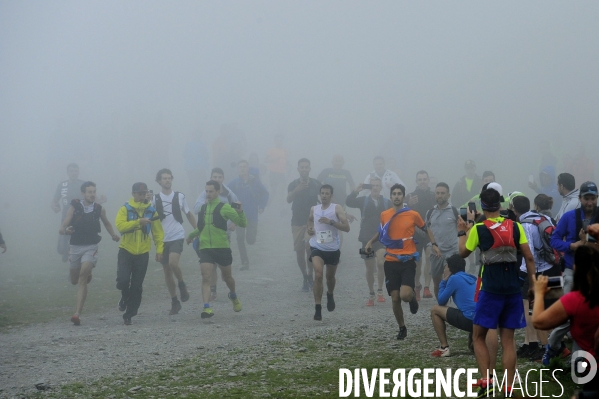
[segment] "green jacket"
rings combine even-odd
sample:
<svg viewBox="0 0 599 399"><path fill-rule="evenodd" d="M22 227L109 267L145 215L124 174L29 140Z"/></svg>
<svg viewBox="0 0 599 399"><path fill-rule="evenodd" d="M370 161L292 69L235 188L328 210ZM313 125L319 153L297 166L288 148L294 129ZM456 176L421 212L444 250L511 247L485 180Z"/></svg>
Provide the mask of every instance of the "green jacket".
<svg viewBox="0 0 599 399"><path fill-rule="evenodd" d="M217 205L221 203L218 197L206 203L206 211L204 219L204 227L201 232L197 228L187 236L191 239L199 236L199 249L222 248L230 248L230 244L227 235L227 231L217 227L213 223L214 215L214 211ZM223 204L220 214L224 220L230 220L238 226L243 227L247 227L247 219L243 212L239 213L228 204ZM200 218L202 214L198 214L198 227L201 223Z"/></svg>

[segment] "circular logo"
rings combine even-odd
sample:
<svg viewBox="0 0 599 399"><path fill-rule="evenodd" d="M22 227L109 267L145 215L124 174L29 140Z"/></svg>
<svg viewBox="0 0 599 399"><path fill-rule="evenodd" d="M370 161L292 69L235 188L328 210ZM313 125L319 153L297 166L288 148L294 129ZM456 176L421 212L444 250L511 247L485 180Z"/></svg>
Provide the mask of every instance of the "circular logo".
<svg viewBox="0 0 599 399"><path fill-rule="evenodd" d="M578 350L573 353L571 359L571 375L572 379L576 384L581 385L585 384L589 382L594 378L597 373L597 362L593 356L589 353L582 350Z"/></svg>

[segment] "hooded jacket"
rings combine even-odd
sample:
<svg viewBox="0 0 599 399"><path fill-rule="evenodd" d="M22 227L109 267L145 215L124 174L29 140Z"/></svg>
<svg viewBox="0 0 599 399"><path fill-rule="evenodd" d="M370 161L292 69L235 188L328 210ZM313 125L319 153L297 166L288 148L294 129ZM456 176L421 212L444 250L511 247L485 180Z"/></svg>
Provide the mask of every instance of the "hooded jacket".
<svg viewBox="0 0 599 399"><path fill-rule="evenodd" d="M128 212L126 207L122 206L117 213L115 224L118 231L122 234L121 243L119 247L124 249L135 256L149 252L151 248L151 241L149 235L142 231L139 219L143 217L144 211L152 205L150 203L136 202L131 198L128 203L137 213L139 218L135 220L128 220L127 214ZM160 220L158 219L151 222L151 231L153 240L156 247L156 252L160 254L163 252L163 246L164 232ZM154 212L153 217L157 217L158 213Z"/></svg>
<svg viewBox="0 0 599 399"><path fill-rule="evenodd" d="M475 304L474 300L476 283L476 277L464 272L459 272L452 275L446 280L441 281L439 286L438 305L445 306L450 298L452 298L457 307L464 315L468 319L473 320L475 308Z"/></svg>
<svg viewBox="0 0 599 399"><path fill-rule="evenodd" d="M565 268L573 269L574 253L570 248L570 244L579 241L579 233L576 227L576 212L580 212L582 221L585 219L584 212L581 208L577 208L562 215L555 228L551 237L550 244L556 250L564 253Z"/></svg>
<svg viewBox="0 0 599 399"><path fill-rule="evenodd" d="M556 220L559 220L565 213L580 207L579 189L575 189L566 195L561 197L563 198L559 211L556 215Z"/></svg>

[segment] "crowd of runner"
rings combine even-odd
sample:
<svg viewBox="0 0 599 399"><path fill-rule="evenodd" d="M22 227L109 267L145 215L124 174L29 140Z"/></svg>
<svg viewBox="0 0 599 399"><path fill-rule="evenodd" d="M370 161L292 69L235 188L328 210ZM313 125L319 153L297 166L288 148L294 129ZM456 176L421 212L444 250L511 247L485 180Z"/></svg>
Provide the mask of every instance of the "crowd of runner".
<svg viewBox="0 0 599 399"><path fill-rule="evenodd" d="M298 179L285 181L289 160L278 136L274 147L269 150L265 167L243 159L227 159L212 169L208 181L200 185L199 196L190 209L186 195L173 189L173 173L167 167L157 171L155 180L161 191L154 194L143 181L132 184L132 196L118 211L113 226L102 205L107 199L96 193L96 184L79 179L79 168L75 163L67 166L68 179L58 185L51 207L62 214L57 251L70 266L71 283L78 286L76 310L70 321L78 326L98 253L102 223L114 242L119 242L115 287L122 293L118 305L125 325L130 325L141 304L143 287L153 241L156 261L161 262L171 302L170 316L178 313L190 297L179 262L185 244L191 244L198 256L201 272L202 319L215 316L211 304L217 297L217 270L228 288L228 297L235 312L243 311L233 275L232 234L236 236L242 272L252 265L246 246L256 243L260 216L267 206L284 210L284 197L291 206L291 237L301 278L300 289L314 296L314 320L322 320L322 298L326 291L326 310L335 311L334 292L344 233L350 232L350 223L356 219L348 209L359 210L359 247L347 242L343 251L359 249L365 268L365 307L390 301L398 329L396 339L403 340L409 336L401 304L406 303L412 315L418 313L420 300L436 301L429 314L440 345L431 352L432 357L451 356L446 330L448 324L468 334L468 347L474 354L482 377L477 382L479 397L492 395L495 364L500 343L508 383L513 381L517 360L539 361L547 367L553 358L571 355L563 339L573 339L572 351L585 350L597 359L599 334L599 228L598 187L589 180L577 185L572 174L565 172L556 176L553 167L542 170L539 188L532 178L528 186L539 193L532 199L517 191L506 194L490 170L479 176L474 161L466 160L464 176L452 187L446 182L437 182L424 170L417 171L414 191L406 194L406 185L394 171L387 169L383 156L373 158L373 169L357 186L341 155L334 155L331 168L324 169L316 179L311 177L311 162L307 157L297 160ZM515 329L525 329L525 341L517 348L514 337ZM598 389L596 377L584 389ZM185 219L193 231L185 235ZM268 185L263 184L264 173L269 173ZM235 165L237 177L224 176L234 170ZM0 249L7 250L0 234ZM505 393L511 395L509 383Z"/></svg>

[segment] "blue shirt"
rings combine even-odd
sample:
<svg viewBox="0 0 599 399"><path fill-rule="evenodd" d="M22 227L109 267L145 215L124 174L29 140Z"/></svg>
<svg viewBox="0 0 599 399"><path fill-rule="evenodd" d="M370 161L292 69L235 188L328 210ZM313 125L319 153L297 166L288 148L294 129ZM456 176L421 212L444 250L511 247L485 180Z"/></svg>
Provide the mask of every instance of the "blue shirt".
<svg viewBox="0 0 599 399"><path fill-rule="evenodd" d="M441 280L439 287L438 304L442 306L446 305L449 299L452 298L457 307L469 320L473 320L475 308L475 304L474 300L476 283L476 277L475 277L464 272L459 272L452 275L446 280Z"/></svg>
<svg viewBox="0 0 599 399"><path fill-rule="evenodd" d="M559 220L555 229L551 237L551 246L556 250L564 253L565 267L572 270L574 261L574 253L570 248L570 244L579 241L579 232L576 227L576 212L580 212L581 220L585 219L583 208L578 208L564 213Z"/></svg>

